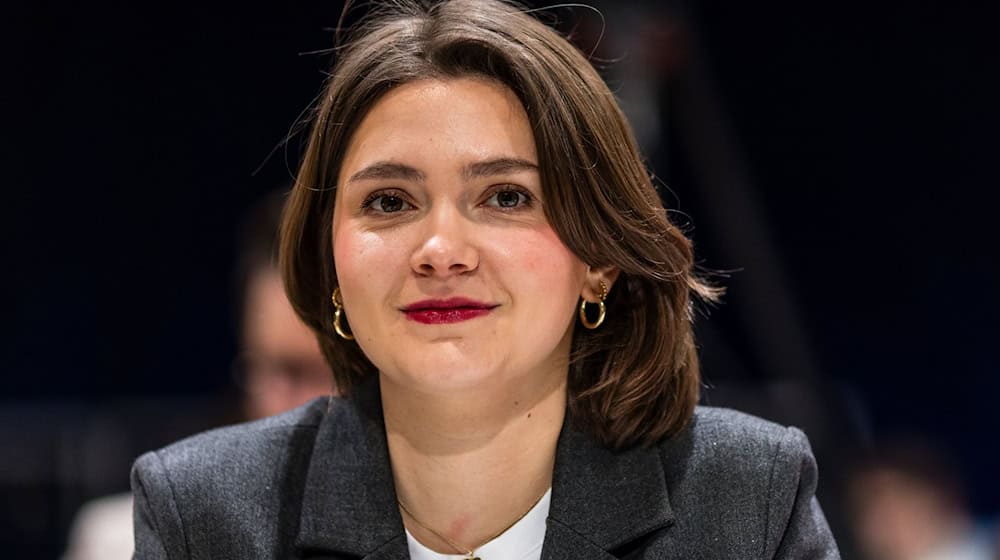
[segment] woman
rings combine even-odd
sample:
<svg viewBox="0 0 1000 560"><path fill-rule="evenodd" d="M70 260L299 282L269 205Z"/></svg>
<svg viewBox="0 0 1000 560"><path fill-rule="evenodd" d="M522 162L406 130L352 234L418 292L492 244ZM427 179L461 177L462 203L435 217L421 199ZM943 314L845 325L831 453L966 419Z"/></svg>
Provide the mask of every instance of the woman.
<svg viewBox="0 0 1000 560"><path fill-rule="evenodd" d="M133 473L138 558L548 558L837 558L836 548L813 494L817 471L803 434L732 412L695 408L700 380L690 322L690 293L711 298L716 293L693 276L690 242L669 223L613 96L583 56L549 28L510 6L489 0L453 0L427 9L395 6L363 23L340 54L321 101L283 226L282 265L290 300L317 336L345 398L318 401L276 419L205 434L139 458Z"/></svg>

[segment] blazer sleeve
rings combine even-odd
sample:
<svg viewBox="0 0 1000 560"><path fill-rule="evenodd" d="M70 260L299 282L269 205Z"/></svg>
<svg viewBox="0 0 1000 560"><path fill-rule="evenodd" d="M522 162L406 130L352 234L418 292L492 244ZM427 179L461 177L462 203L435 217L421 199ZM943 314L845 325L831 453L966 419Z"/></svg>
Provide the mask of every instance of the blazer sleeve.
<svg viewBox="0 0 1000 560"><path fill-rule="evenodd" d="M134 508L133 513L135 544L134 560L176 560L189 558L183 524L175 498L167 470L156 452L150 452L141 456L134 465L131 472L131 485L134 498Z"/></svg>
<svg viewBox="0 0 1000 560"><path fill-rule="evenodd" d="M817 467L806 436L797 428L787 428L784 437L778 446L770 477L770 497L766 521L767 533L765 558L787 560L840 560L840 555L832 534L815 495L817 480Z"/></svg>

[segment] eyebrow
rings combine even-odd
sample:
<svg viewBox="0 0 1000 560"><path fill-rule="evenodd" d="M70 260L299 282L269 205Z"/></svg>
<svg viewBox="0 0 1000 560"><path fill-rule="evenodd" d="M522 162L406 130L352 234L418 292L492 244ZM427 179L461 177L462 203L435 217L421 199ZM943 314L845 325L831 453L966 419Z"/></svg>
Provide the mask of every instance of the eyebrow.
<svg viewBox="0 0 1000 560"><path fill-rule="evenodd" d="M349 183L367 180L392 179L420 182L424 181L425 177L423 173L413 167L398 163L387 161L379 161L364 168L353 174L348 181Z"/></svg>
<svg viewBox="0 0 1000 560"><path fill-rule="evenodd" d="M380 161L367 166L354 174L349 178L348 183L368 180L391 179L419 182L423 182L426 178L424 173L413 167L392 161ZM528 160L514 157L503 157L468 164L463 170L463 178L468 179L500 175L523 171L538 171L538 165Z"/></svg>
<svg viewBox="0 0 1000 560"><path fill-rule="evenodd" d="M538 165L525 159L510 157L504 157L474 163L467 165L463 171L463 176L467 179L500 175L523 171L538 171Z"/></svg>

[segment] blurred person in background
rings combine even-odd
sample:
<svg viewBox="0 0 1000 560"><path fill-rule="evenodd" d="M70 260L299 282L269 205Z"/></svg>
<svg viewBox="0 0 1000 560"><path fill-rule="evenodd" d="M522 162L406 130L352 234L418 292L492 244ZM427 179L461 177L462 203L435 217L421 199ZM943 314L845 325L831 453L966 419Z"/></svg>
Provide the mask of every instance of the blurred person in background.
<svg viewBox="0 0 1000 560"><path fill-rule="evenodd" d="M299 319L288 301L276 262L277 234L285 193L272 193L253 207L244 221L240 234L240 253L236 270L241 348L241 353L234 362L234 375L241 392L242 411L245 419L252 420L274 415L296 407L314 398L335 393L332 374L321 353L315 336ZM73 523L64 560L124 560L132 557L134 546L131 492L98 498L83 505Z"/></svg>
<svg viewBox="0 0 1000 560"><path fill-rule="evenodd" d="M316 337L295 313L286 296L280 272L277 267L277 235L285 196L283 192L273 194L252 211L245 224L242 237L244 247L238 267L237 281L243 280L241 331L242 351L236 362L235 375L244 395L244 416L250 421L287 411L322 395L330 395L333 391L333 376L321 353Z"/></svg>
<svg viewBox="0 0 1000 560"><path fill-rule="evenodd" d="M991 548L990 530L977 526L966 506L964 488L958 473L942 452L922 443L895 443L879 447L875 454L856 468L851 478L850 493L857 543L867 560L994 560L997 552Z"/></svg>

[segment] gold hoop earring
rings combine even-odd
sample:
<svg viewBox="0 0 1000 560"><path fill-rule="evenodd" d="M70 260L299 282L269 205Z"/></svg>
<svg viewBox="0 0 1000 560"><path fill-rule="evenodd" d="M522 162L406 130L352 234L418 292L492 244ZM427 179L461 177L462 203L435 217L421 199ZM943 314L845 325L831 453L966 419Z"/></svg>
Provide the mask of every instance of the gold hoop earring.
<svg viewBox="0 0 1000 560"><path fill-rule="evenodd" d="M579 318L582 325L586 328L592 330L598 328L604 321L606 314L606 308L605 301L607 294L607 286L604 281L600 281L601 293L597 303L599 307L597 320L591 322L588 318L586 312L587 300L582 298L579 310Z"/></svg>
<svg viewBox="0 0 1000 560"><path fill-rule="evenodd" d="M354 336L343 329L341 322L343 311L343 305L341 301L339 286L333 290L331 297L332 302L335 308L333 324L335 332L342 338L346 340L354 340Z"/></svg>

